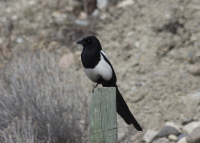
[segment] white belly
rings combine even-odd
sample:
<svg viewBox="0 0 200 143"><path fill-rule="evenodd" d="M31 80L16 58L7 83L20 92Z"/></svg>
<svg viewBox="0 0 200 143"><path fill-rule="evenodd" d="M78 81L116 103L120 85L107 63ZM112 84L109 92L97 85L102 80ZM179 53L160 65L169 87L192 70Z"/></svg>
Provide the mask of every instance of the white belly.
<svg viewBox="0 0 200 143"><path fill-rule="evenodd" d="M86 74L89 78L91 80L94 82L97 82L100 75L104 80L109 81L112 77L112 69L109 64L105 61L102 55L101 54L101 59L97 66L93 69L90 69L84 68Z"/></svg>

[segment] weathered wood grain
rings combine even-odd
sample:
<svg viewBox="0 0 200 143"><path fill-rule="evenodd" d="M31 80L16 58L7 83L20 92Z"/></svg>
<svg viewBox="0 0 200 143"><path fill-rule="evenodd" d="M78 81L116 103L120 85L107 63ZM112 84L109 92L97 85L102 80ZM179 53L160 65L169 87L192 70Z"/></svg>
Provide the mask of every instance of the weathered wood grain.
<svg viewBox="0 0 200 143"><path fill-rule="evenodd" d="M117 143L117 121L116 102L116 88L114 87L104 87L102 88L95 88L94 91L90 107L90 142L93 143Z"/></svg>

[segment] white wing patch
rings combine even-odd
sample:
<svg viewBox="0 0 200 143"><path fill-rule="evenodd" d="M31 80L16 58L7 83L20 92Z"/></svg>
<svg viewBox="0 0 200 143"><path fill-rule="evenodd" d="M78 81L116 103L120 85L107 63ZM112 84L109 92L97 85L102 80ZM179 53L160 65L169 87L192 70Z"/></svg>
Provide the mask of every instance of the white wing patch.
<svg viewBox="0 0 200 143"><path fill-rule="evenodd" d="M109 64L105 61L103 56L100 54L101 55L101 59L94 69L90 69L84 68L86 74L89 78L91 80L94 82L98 82L97 81L99 77L97 76L101 76L104 80L109 81L112 77L112 69ZM104 52L105 57L106 56L107 57L105 54ZM100 53L104 54L102 52Z"/></svg>
<svg viewBox="0 0 200 143"><path fill-rule="evenodd" d="M101 54L102 54L108 59L107 55L105 54L103 50L101 50Z"/></svg>

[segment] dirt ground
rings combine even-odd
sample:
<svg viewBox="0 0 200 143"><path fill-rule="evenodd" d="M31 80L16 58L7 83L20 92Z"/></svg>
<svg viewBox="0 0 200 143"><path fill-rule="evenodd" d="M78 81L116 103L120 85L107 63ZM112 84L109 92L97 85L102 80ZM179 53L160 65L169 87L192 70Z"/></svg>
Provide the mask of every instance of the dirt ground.
<svg viewBox="0 0 200 143"><path fill-rule="evenodd" d="M48 51L57 55L58 61L65 53L73 53L76 59L74 69L77 75L84 75L80 61L80 52L83 48L75 44L76 41L87 35L96 35L99 39L102 45L104 51L113 65L118 79L117 83L121 92L128 104L131 110L144 129L151 129L160 130L167 121L172 121L178 124L184 119L191 118L200 119L200 106L190 106L183 100L187 95L200 91L200 56L200 0L177 0L179 1L170 0L166 1L162 0L135 0L133 5L128 6L124 8L118 8L114 6L109 7L107 11L100 11L99 16L95 17L89 16L88 19L89 25L85 27L73 24L81 10L71 11L70 6L67 0L61 0L59 4L53 1L27 0L9 0L5 1L0 1L0 18L1 33L0 40L1 56L0 60L2 69L12 56L12 53L21 56L30 51L34 53L34 50ZM86 77L81 77L86 81L82 85L90 92L93 85ZM8 46L9 40L9 29L13 23L14 27L11 35L11 47ZM125 125L120 118L119 120L120 127ZM118 135L123 137L123 131Z"/></svg>

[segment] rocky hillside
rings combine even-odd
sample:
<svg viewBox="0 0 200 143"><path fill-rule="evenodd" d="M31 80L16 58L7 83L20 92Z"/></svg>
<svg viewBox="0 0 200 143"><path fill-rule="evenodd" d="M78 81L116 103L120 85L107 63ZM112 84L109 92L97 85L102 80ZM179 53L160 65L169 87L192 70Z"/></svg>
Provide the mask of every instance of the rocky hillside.
<svg viewBox="0 0 200 143"><path fill-rule="evenodd" d="M81 78L81 82L76 84L84 89L84 92L91 96L91 90L94 84L89 81L84 75L80 59L82 47L76 44L76 41L88 35L94 35L98 37L106 54L113 65L117 76L119 89L127 102L131 110L144 129L143 133L137 132L131 127L127 126L119 116L118 119L118 135L120 142L136 142L140 143L145 142L164 143L185 142L192 143L198 143L200 138L196 132L199 132L200 112L200 25L200 1L196 0L180 0L176 1L172 0L164 1L153 0L149 1L143 0L128 0L120 1L108 0L96 1L90 0L86 1L64 0L55 1L51 0L8 0L6 1L0 1L0 56L0 66L2 71L8 69L14 59L13 57L21 59L28 57L35 57L39 53L49 53L55 56L55 63L61 69L67 72L70 67L72 73ZM180 135L185 136L182 142Z"/></svg>

